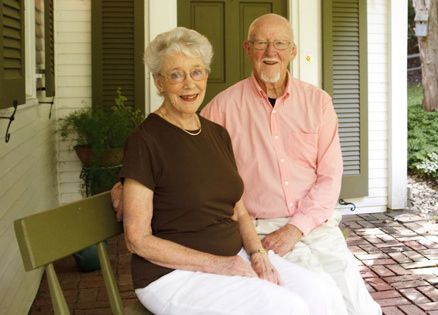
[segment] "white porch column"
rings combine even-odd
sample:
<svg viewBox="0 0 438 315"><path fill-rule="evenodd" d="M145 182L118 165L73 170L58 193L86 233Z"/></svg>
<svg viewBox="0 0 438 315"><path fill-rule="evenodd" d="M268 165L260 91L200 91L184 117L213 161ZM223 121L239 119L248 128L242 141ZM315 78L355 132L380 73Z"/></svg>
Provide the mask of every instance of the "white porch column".
<svg viewBox="0 0 438 315"><path fill-rule="evenodd" d="M390 34L389 39L389 73L388 126L388 205L389 209L399 209L407 207L407 71L407 46L406 42L407 38L407 0L389 0L389 30Z"/></svg>
<svg viewBox="0 0 438 315"><path fill-rule="evenodd" d="M149 0L148 14L149 18L149 39L153 40L155 36L162 32L167 31L177 26L177 0L160 0L162 1ZM162 100L160 96L156 93L156 88L154 84L152 76L148 73L149 83L149 109L151 113L158 108L161 104Z"/></svg>
<svg viewBox="0 0 438 315"><path fill-rule="evenodd" d="M298 49L297 54L292 67L294 77L322 88L322 55L321 12L321 0L290 0L289 7L290 7L289 16L292 26L294 35L294 39Z"/></svg>

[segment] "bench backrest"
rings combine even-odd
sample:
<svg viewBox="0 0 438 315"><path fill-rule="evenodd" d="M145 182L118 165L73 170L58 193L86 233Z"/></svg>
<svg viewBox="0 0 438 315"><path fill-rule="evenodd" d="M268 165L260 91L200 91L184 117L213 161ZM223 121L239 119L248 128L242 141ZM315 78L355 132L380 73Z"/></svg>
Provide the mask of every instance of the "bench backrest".
<svg viewBox="0 0 438 315"><path fill-rule="evenodd" d="M78 251L91 245L97 244L102 241L123 232L123 227L121 223L116 221L115 214L112 207L111 198L109 192L100 194L65 205L43 212L32 215L15 221L14 226L22 257L25 269L28 271L48 264Z"/></svg>
<svg viewBox="0 0 438 315"><path fill-rule="evenodd" d="M104 240L123 232L123 227L121 223L116 221L109 192L105 192L88 198L16 220L14 224L15 232L26 272L45 265L52 302L55 314L70 314L70 313L52 263L57 260L92 245L97 244L100 264L113 314L124 314L123 307L115 279L110 264Z"/></svg>

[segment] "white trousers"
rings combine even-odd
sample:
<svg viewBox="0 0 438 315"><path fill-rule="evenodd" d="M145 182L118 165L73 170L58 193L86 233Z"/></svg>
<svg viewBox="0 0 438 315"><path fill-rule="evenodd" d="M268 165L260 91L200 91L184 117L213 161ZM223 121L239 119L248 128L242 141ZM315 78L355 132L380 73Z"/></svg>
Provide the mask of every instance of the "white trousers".
<svg viewBox="0 0 438 315"><path fill-rule="evenodd" d="M349 315L382 315L381 307L373 300L366 288L357 266L356 262L352 254L348 248L344 237L339 227L339 223L342 217L338 211L335 211L331 218L326 223L315 229L303 238L297 243L292 251L283 256L286 260L297 264L309 270L327 275L324 278L330 283L334 283L342 293L346 308ZM259 219L254 221L257 232L261 238L287 224L287 218L279 218L275 219Z"/></svg>
<svg viewBox="0 0 438 315"><path fill-rule="evenodd" d="M269 258L281 276L281 287L261 279L236 276L226 276L190 271L176 270L158 279L144 288L135 290L136 295L142 304L154 314L179 315L206 315L211 314L220 315L343 315L347 313L336 304L343 304L342 297L336 287L331 287L315 273L287 261L270 251ZM242 249L239 255L249 262L248 255Z"/></svg>

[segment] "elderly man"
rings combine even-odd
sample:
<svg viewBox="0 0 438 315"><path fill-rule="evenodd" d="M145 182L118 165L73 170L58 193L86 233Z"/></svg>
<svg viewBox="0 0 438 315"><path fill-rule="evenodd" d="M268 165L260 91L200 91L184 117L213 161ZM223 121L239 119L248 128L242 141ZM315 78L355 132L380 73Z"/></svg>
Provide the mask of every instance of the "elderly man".
<svg viewBox="0 0 438 315"><path fill-rule="evenodd" d="M253 74L217 95L202 111L203 116L224 126L230 134L239 171L245 183L244 202L254 220L258 232L263 238L263 246L290 260L310 269L327 273L341 290L349 315L381 315L381 309L368 293L352 255L348 249L342 233L338 226L341 216L333 211L339 196L342 174L342 159L338 134L338 121L329 95L316 87L292 78L287 68L297 52L290 23L284 18L275 14L266 14L254 20L248 29L248 36L243 46L253 65Z"/></svg>
<svg viewBox="0 0 438 315"><path fill-rule="evenodd" d="M342 233L338 226L342 215L333 211L339 195L342 175L342 160L338 132L338 121L329 95L316 87L292 78L287 68L296 55L297 50L294 42L291 26L287 19L275 14L266 14L253 21L248 30L248 37L242 45L253 64L253 74L217 95L202 111L203 116L224 126L230 134L239 172L245 183L244 202L253 219L265 250L271 250L291 261L311 270L323 273L328 282L335 283L342 293L346 308L349 315L378 315L382 313L380 307L370 296L360 275L353 256L348 249ZM117 189L112 189L116 207L120 196Z"/></svg>

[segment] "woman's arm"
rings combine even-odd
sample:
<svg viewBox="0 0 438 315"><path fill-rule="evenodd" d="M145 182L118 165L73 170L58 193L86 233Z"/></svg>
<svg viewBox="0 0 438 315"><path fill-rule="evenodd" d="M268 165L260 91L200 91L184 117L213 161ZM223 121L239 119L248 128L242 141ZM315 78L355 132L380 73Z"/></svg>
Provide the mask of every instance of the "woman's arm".
<svg viewBox="0 0 438 315"><path fill-rule="evenodd" d="M124 208L123 219L125 234L125 239L128 249L132 252L158 265L170 268L204 272L225 275L235 275L251 277L257 276L251 266L238 256L227 257L214 255L195 250L178 244L174 242L159 238L152 235L151 224L153 209L153 191L133 179L126 178L124 183L123 196L123 206Z"/></svg>
<svg viewBox="0 0 438 315"><path fill-rule="evenodd" d="M253 268L259 277L266 280L278 284L280 283L279 275L275 268L270 263L267 253L264 252L262 244L257 234L251 219L243 203L242 198L235 205L233 217L239 222L239 227L245 249L250 255L251 263Z"/></svg>

